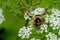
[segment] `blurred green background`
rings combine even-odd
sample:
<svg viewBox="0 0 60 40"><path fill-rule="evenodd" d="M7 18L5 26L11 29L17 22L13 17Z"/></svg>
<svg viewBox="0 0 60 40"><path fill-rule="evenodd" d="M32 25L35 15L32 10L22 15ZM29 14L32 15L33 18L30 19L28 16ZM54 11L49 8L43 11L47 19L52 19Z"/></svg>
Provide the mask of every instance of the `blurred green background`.
<svg viewBox="0 0 60 40"><path fill-rule="evenodd" d="M21 28L25 23L24 17L23 14L22 9L26 7L27 8L31 11L32 10L38 7L45 7L52 8L56 8L60 10L60 0L0 0L0 8L4 9L3 10L3 14L6 20L1 24L0 25L0 29L3 28L5 28L4 39L5 40L16 40L18 34L19 28ZM36 34L38 33L34 33ZM34 36L36 35L32 35ZM39 35L36 36L37 37ZM31 37L32 39L32 36ZM20 38L20 40L21 40L21 39Z"/></svg>

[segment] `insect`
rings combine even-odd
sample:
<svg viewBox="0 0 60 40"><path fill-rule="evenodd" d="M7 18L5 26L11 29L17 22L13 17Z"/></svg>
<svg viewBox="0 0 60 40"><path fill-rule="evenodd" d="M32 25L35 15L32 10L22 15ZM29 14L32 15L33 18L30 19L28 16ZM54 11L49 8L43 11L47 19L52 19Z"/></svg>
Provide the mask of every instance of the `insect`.
<svg viewBox="0 0 60 40"><path fill-rule="evenodd" d="M26 17L26 20L30 20L28 19L33 20L34 23L32 24L37 27L35 28L40 28L41 25L44 19L45 12L46 10L42 8L44 10L39 11L39 10L36 11L38 11L40 12L38 13L35 15L36 14L32 15L34 14L30 15L28 15L32 13L29 13L29 12L26 8L23 9L24 17ZM27 25L29 21L28 21L25 26Z"/></svg>
<svg viewBox="0 0 60 40"><path fill-rule="evenodd" d="M34 20L34 26L35 24L36 28L40 28L41 25L44 19L44 14L40 15L36 15L33 17L32 18L33 22Z"/></svg>

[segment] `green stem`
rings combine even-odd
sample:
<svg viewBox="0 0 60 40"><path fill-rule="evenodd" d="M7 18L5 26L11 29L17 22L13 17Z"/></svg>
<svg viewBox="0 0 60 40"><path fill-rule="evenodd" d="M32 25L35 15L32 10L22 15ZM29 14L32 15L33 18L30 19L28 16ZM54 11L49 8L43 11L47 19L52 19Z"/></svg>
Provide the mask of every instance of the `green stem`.
<svg viewBox="0 0 60 40"><path fill-rule="evenodd" d="M29 19L27 19L25 25L26 27L29 21Z"/></svg>

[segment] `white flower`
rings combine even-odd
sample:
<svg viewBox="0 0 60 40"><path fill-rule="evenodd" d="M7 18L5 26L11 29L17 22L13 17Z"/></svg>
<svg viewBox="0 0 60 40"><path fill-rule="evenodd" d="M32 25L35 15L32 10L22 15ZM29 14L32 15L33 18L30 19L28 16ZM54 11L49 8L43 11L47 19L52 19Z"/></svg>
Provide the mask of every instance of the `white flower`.
<svg viewBox="0 0 60 40"><path fill-rule="evenodd" d="M3 12L1 8L0 10L0 24L4 21L5 21L4 15L1 13Z"/></svg>
<svg viewBox="0 0 60 40"><path fill-rule="evenodd" d="M48 37L47 40L50 40Z"/></svg>
<svg viewBox="0 0 60 40"><path fill-rule="evenodd" d="M56 28L57 29L59 29L58 25Z"/></svg>
<svg viewBox="0 0 60 40"><path fill-rule="evenodd" d="M51 33L50 31L48 35L46 35L47 39L48 40L57 40L57 36L56 35Z"/></svg>
<svg viewBox="0 0 60 40"><path fill-rule="evenodd" d="M32 34L31 29L32 31L32 25L30 25L26 28L24 25L22 29L21 27L19 30L18 37L21 37L22 39L27 38L29 38L30 34Z"/></svg>
<svg viewBox="0 0 60 40"><path fill-rule="evenodd" d="M46 23L48 23L49 19L49 16L47 15L45 15L45 19L44 17Z"/></svg>
<svg viewBox="0 0 60 40"><path fill-rule="evenodd" d="M43 33L43 30L40 30L42 31L38 31L41 33Z"/></svg>
<svg viewBox="0 0 60 40"><path fill-rule="evenodd" d="M51 28L53 25L54 24L50 24Z"/></svg>
<svg viewBox="0 0 60 40"><path fill-rule="evenodd" d="M52 11L56 16L59 16L60 16L60 12L58 9L53 8ZM59 15L58 15L58 14L59 14Z"/></svg>
<svg viewBox="0 0 60 40"><path fill-rule="evenodd" d="M24 16L25 20L29 19L29 17L27 13L25 13Z"/></svg>
<svg viewBox="0 0 60 40"><path fill-rule="evenodd" d="M28 39L29 37L27 34L26 38Z"/></svg>
<svg viewBox="0 0 60 40"><path fill-rule="evenodd" d="M30 21L31 19L29 16L35 17L33 16L37 15L41 15L45 13L45 8L36 8L35 10L30 12L29 14L27 13L24 14L24 16L25 20L29 19Z"/></svg>
<svg viewBox="0 0 60 40"><path fill-rule="evenodd" d="M53 30L57 29L55 28L57 27L53 27Z"/></svg>
<svg viewBox="0 0 60 40"><path fill-rule="evenodd" d="M47 27L49 27L45 24L43 24L39 27L42 27L38 30L40 31L36 31L39 33L43 33L44 31L47 32L48 32Z"/></svg>
<svg viewBox="0 0 60 40"><path fill-rule="evenodd" d="M57 39L60 40L60 38Z"/></svg>
<svg viewBox="0 0 60 40"><path fill-rule="evenodd" d="M47 38L50 36L46 35Z"/></svg>
<svg viewBox="0 0 60 40"><path fill-rule="evenodd" d="M45 31L46 32L48 32L47 28Z"/></svg>
<svg viewBox="0 0 60 40"><path fill-rule="evenodd" d="M28 15L31 15L33 16L38 15L43 15L41 14L45 13L45 8L37 8Z"/></svg>
<svg viewBox="0 0 60 40"><path fill-rule="evenodd" d="M35 38L31 38L33 39L29 39L31 40L35 40Z"/></svg>
<svg viewBox="0 0 60 40"><path fill-rule="evenodd" d="M25 35L23 35L22 38L23 40L25 37Z"/></svg>
<svg viewBox="0 0 60 40"><path fill-rule="evenodd" d="M31 38L33 39L29 39L32 40L39 40L41 39Z"/></svg>
<svg viewBox="0 0 60 40"><path fill-rule="evenodd" d="M60 36L60 29L58 33Z"/></svg>
<svg viewBox="0 0 60 40"><path fill-rule="evenodd" d="M17 35L20 37L23 35L19 34Z"/></svg>
<svg viewBox="0 0 60 40"><path fill-rule="evenodd" d="M30 30L33 30L33 24L30 24L29 27L26 27Z"/></svg>
<svg viewBox="0 0 60 40"><path fill-rule="evenodd" d="M57 17L60 16L60 11L57 9L53 8L52 11L51 9L52 15L50 15L46 14L44 20L45 18L45 22L48 23L49 20L50 26L51 26L53 30L59 29L60 28L59 24L60 26L60 18Z"/></svg>

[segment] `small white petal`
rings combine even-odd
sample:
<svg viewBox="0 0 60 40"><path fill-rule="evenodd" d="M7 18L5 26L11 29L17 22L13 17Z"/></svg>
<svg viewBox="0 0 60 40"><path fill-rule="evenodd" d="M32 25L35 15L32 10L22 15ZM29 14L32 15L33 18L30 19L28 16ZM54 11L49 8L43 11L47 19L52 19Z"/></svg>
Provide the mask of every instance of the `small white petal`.
<svg viewBox="0 0 60 40"><path fill-rule="evenodd" d="M47 40L50 40L48 37Z"/></svg>
<svg viewBox="0 0 60 40"><path fill-rule="evenodd" d="M32 34L32 32L29 33Z"/></svg>
<svg viewBox="0 0 60 40"><path fill-rule="evenodd" d="M22 38L23 40L25 37L25 35L23 35Z"/></svg>
<svg viewBox="0 0 60 40"><path fill-rule="evenodd" d="M59 29L59 27L55 27L58 29Z"/></svg>
<svg viewBox="0 0 60 40"><path fill-rule="evenodd" d="M26 35L27 40L29 37L29 35Z"/></svg>
<svg viewBox="0 0 60 40"><path fill-rule="evenodd" d="M5 21L4 15L2 14L3 10L1 8L0 10L0 24L4 21Z"/></svg>
<svg viewBox="0 0 60 40"><path fill-rule="evenodd" d="M35 40L35 38L31 38L33 39L29 39L31 40Z"/></svg>
<svg viewBox="0 0 60 40"><path fill-rule="evenodd" d="M53 25L54 24L50 24L51 28Z"/></svg>
<svg viewBox="0 0 60 40"><path fill-rule="evenodd" d="M40 33L43 33L43 31L40 31Z"/></svg>
<svg viewBox="0 0 60 40"><path fill-rule="evenodd" d="M48 32L46 29L45 32Z"/></svg>
<svg viewBox="0 0 60 40"><path fill-rule="evenodd" d="M58 33L60 36L60 29Z"/></svg>
<svg viewBox="0 0 60 40"><path fill-rule="evenodd" d="M57 39L60 40L60 38Z"/></svg>
<svg viewBox="0 0 60 40"><path fill-rule="evenodd" d="M23 35L19 34L18 33L18 37L21 37Z"/></svg>
<svg viewBox="0 0 60 40"><path fill-rule="evenodd" d="M57 28L53 27L53 31L54 30Z"/></svg>

